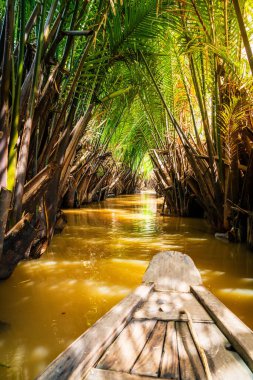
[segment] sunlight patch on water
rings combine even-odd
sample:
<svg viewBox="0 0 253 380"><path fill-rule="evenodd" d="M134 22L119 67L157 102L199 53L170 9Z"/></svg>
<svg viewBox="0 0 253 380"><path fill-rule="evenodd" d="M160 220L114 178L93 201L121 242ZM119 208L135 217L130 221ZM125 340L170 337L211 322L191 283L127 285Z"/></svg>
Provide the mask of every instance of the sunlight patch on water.
<svg viewBox="0 0 253 380"><path fill-rule="evenodd" d="M147 261L142 260L126 259L113 258L112 260L111 258L111 262L116 263L122 263L128 266L128 265L132 265L137 266L135 265L142 266L146 267L147 266L149 262Z"/></svg>
<svg viewBox="0 0 253 380"><path fill-rule="evenodd" d="M90 265L92 261L88 260L77 260L73 261L69 260L58 260L53 262L44 260L46 258L42 258L40 261L34 262L30 262L28 265L24 264L24 268L27 272L31 272L31 273L35 270L43 271L41 270L47 271L48 269L49 268L57 266L60 267L66 268L66 269L70 267L76 267L80 268L81 266L85 267ZM30 281L32 280L26 280L24 281L19 284L23 284L27 283L30 285L34 283Z"/></svg>
<svg viewBox="0 0 253 380"><path fill-rule="evenodd" d="M43 266L53 266L57 265L57 262L55 261L46 261L48 262L43 262ZM39 264L40 266L40 263Z"/></svg>
<svg viewBox="0 0 253 380"><path fill-rule="evenodd" d="M128 288L122 288L114 286L111 287L107 286L99 286L96 288L96 292L100 294L113 295L115 294L115 292L119 295L126 296L132 290Z"/></svg>
<svg viewBox="0 0 253 380"><path fill-rule="evenodd" d="M128 295L131 290L131 288L114 285L109 285L100 281L92 280L93 279L88 279L83 281L84 286L90 289L88 290L91 291L97 294L112 296L116 294L122 296Z"/></svg>
<svg viewBox="0 0 253 380"><path fill-rule="evenodd" d="M235 288L236 289L230 288L224 288L219 290L219 293L229 294L238 296L253 297L253 289L249 289Z"/></svg>
<svg viewBox="0 0 253 380"><path fill-rule="evenodd" d="M202 269L200 271L202 276L203 275L209 275L216 276L220 276L225 274L225 272L221 271L214 271L206 269Z"/></svg>
<svg viewBox="0 0 253 380"><path fill-rule="evenodd" d="M241 278L240 281L246 283L252 283L253 285L253 278Z"/></svg>
<svg viewBox="0 0 253 380"><path fill-rule="evenodd" d="M49 355L49 350L43 346L39 346L37 347L32 351L31 355L33 359L43 359Z"/></svg>
<svg viewBox="0 0 253 380"><path fill-rule="evenodd" d="M212 271L212 274L215 276L221 276L225 274L225 272L219 271Z"/></svg>

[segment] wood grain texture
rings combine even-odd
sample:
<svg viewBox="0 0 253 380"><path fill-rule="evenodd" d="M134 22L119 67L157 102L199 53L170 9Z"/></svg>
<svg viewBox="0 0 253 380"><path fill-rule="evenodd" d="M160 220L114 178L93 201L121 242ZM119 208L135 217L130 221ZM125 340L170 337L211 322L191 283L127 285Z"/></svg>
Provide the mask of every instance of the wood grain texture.
<svg viewBox="0 0 253 380"><path fill-rule="evenodd" d="M38 378L40 380L50 380L79 379L85 376L88 371L92 368L99 358L105 351L115 338L129 321L136 307L146 299L152 287L142 285L133 292L114 307L74 342L61 354L56 358Z"/></svg>
<svg viewBox="0 0 253 380"><path fill-rule="evenodd" d="M245 361L251 370L253 372L253 332L239 319L221 302L210 292L206 288L202 286L193 286L192 289L193 294L198 298L201 303L206 309L217 325L223 333L227 338L234 348L241 356Z"/></svg>
<svg viewBox="0 0 253 380"><path fill-rule="evenodd" d="M187 320L184 314L179 313L186 308L190 312L191 316L194 321L202 322L213 322L210 316L203 307L191 293L167 292L160 292L152 291L149 296L147 300L135 312L133 317L137 319L144 319L173 320Z"/></svg>
<svg viewBox="0 0 253 380"><path fill-rule="evenodd" d="M162 252L158 254L153 257L145 274L144 275L143 280L146 284L153 283L155 284L155 288L159 288L161 290L173 290L185 292L190 292L190 285L198 285L202 284L202 282L200 274L190 257L186 255L179 252L173 251L168 251L166 252Z"/></svg>
<svg viewBox="0 0 253 380"><path fill-rule="evenodd" d="M242 359L236 352L226 349L229 345L228 341L215 324L215 325L194 323L194 328L198 336L199 343L204 350L208 361L209 368L211 372L213 379L218 380L239 380L241 379L246 380L253 379L253 374Z"/></svg>
<svg viewBox="0 0 253 380"><path fill-rule="evenodd" d="M116 371L129 372L133 366L138 357L142 351L152 332L156 323L155 321L146 321L142 322L138 321L131 321L124 329L121 333L113 343L108 349L97 365L97 368L104 369L108 369Z"/></svg>
<svg viewBox="0 0 253 380"><path fill-rule="evenodd" d="M147 313L149 312L146 313L139 316L137 315L133 318L136 320L140 321L151 320L168 322L172 321L179 322L187 322L188 320L188 318L183 314L179 316L177 315L168 315L167 313L159 312L155 317L154 313ZM197 318L193 318L193 321L199 323L207 323L214 324L214 321L210 320L203 319Z"/></svg>
<svg viewBox="0 0 253 380"><path fill-rule="evenodd" d="M142 285L112 309L62 353L45 371L37 380L77 380L81 379L96 380L142 380L167 378L181 380L206 380L206 375L192 336L199 337L196 341L204 350L213 379L222 380L244 380L253 379L253 332L245 325L210 292L202 286L191 284L201 283L200 276L194 265L188 256L174 252L165 252L154 257L144 277L146 284ZM225 349L229 341L237 352ZM187 319L192 321L190 326L194 327L190 332ZM159 287L160 291L153 291Z"/></svg>
<svg viewBox="0 0 253 380"><path fill-rule="evenodd" d="M180 373L180 380L205 380L206 376L198 353L189 330L188 326L186 322L176 322L177 337L178 347L179 363Z"/></svg>
<svg viewBox="0 0 253 380"><path fill-rule="evenodd" d="M175 322L168 322L167 325L166 334L163 353L161 360L161 366L160 375L162 378L166 378L170 379L173 378L178 379L179 377L179 366L178 355L177 334L176 329Z"/></svg>
<svg viewBox="0 0 253 380"><path fill-rule="evenodd" d="M125 373L99 369L95 368L92 368L90 372L85 379L86 380L154 380L154 377L141 376ZM156 378L157 380L161 380L160 378ZM169 379L172 380L177 380L175 379Z"/></svg>
<svg viewBox="0 0 253 380"><path fill-rule="evenodd" d="M132 367L131 373L137 374L145 376L152 376L157 377L159 373L159 370L163 348L164 341L166 330L166 322L157 322L151 336L150 337L145 346L139 357L135 363L133 369Z"/></svg>

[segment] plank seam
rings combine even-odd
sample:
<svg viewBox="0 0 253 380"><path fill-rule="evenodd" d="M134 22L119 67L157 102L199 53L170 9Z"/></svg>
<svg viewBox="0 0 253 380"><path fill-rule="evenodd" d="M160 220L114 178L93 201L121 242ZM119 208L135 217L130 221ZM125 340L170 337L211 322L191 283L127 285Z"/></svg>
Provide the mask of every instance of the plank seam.
<svg viewBox="0 0 253 380"><path fill-rule="evenodd" d="M140 357L148 342L151 338L154 333L156 327L158 323L158 322L157 320L153 328L150 332L147 337L147 339L141 351L135 360L131 368L130 369L129 373L132 374L132 371L135 365Z"/></svg>
<svg viewBox="0 0 253 380"><path fill-rule="evenodd" d="M96 367L106 352L110 347L113 344L123 331L128 325L129 324L133 321L133 318L130 319L124 323L122 323L122 328L117 335L116 334L113 340L112 340L101 354L101 355L98 359L93 366L95 369Z"/></svg>
<svg viewBox="0 0 253 380"><path fill-rule="evenodd" d="M167 321L163 321L166 325L164 337L163 339L162 352L159 365L158 372L158 378L161 377L161 371L163 359L165 352L165 344L167 336L167 331L168 323Z"/></svg>
<svg viewBox="0 0 253 380"><path fill-rule="evenodd" d="M169 316L167 319L159 317L154 317L150 318L144 317L133 317L132 320L137 321L145 321L154 320L164 322L188 322L188 319L184 318L186 319L169 318ZM212 320L202 320L194 319L193 317L193 322L196 323L203 323L214 324L216 323Z"/></svg>
<svg viewBox="0 0 253 380"><path fill-rule="evenodd" d="M181 373L180 358L178 344L178 338L179 340L178 333L179 335L178 328L178 322L174 322L175 329L176 333L176 345L177 349L178 363L178 367L179 379L181 379Z"/></svg>

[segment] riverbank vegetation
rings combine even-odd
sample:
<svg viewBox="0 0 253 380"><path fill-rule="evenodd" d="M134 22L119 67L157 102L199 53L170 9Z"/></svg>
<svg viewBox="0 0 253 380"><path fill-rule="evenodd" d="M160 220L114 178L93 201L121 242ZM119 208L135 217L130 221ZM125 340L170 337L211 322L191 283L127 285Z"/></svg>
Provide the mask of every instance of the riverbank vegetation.
<svg viewBox="0 0 253 380"><path fill-rule="evenodd" d="M83 0L44 0L38 1L8 0L0 2L0 88L0 278L7 278L21 259L38 257L46 250L56 228L60 228L62 221L61 207L78 207L84 203L103 199L109 194L132 193L153 168L156 190L165 197L164 213L186 216L204 215L216 231L230 231L230 238L237 241L248 241L249 246L253 247L253 130L252 95L253 59L251 46L253 9L250 0L158 0Z"/></svg>

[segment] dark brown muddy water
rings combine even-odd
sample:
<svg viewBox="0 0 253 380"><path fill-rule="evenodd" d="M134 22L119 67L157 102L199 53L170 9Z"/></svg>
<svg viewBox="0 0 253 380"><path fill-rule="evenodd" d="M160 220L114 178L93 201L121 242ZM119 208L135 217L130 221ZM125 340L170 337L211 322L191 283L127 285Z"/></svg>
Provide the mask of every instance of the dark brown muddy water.
<svg viewBox="0 0 253 380"><path fill-rule="evenodd" d="M40 260L20 263L10 280L0 283L0 379L30 380L40 373L51 361L75 339L101 316L140 283L144 272L152 256L161 250L178 250L190 255L200 271L205 284L209 288L249 326L253 329L253 252L249 252L244 246L230 244L216 239L209 232L205 221L197 219L164 217L159 215L162 199L156 199L155 194L145 193L140 195L126 196L112 199L77 210L67 210L68 224L62 234L54 237L51 245L47 252Z"/></svg>

